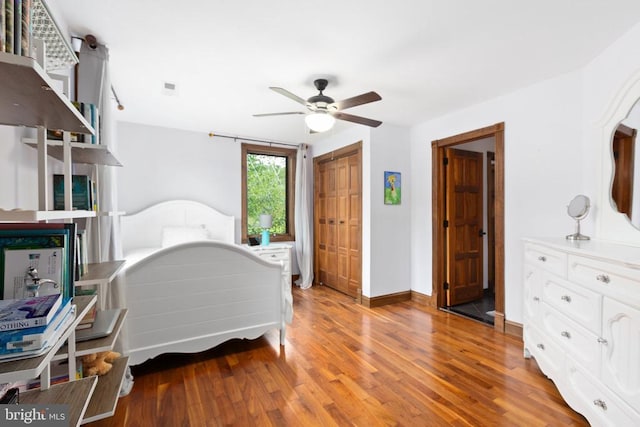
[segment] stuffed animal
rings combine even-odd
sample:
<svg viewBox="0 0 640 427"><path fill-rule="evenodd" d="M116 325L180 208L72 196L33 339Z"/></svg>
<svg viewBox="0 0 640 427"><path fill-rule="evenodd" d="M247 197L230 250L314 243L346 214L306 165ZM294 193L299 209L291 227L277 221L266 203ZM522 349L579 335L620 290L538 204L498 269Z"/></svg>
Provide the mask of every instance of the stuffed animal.
<svg viewBox="0 0 640 427"><path fill-rule="evenodd" d="M83 375L86 377L96 375L103 375L110 371L112 367L112 362L116 359L120 357L120 353L111 351L102 352L86 355L82 357L83 369Z"/></svg>

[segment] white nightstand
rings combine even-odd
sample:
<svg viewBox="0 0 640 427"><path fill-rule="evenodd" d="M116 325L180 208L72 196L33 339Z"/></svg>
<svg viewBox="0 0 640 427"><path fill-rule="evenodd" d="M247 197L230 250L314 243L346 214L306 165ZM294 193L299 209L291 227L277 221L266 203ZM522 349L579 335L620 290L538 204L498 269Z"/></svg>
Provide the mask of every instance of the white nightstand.
<svg viewBox="0 0 640 427"><path fill-rule="evenodd" d="M289 288L291 287L292 268L291 251L293 246L291 244L283 243L272 243L266 246L247 246L248 249L256 253L257 255L270 261L276 262L283 261L284 265L284 269L283 273L285 274Z"/></svg>

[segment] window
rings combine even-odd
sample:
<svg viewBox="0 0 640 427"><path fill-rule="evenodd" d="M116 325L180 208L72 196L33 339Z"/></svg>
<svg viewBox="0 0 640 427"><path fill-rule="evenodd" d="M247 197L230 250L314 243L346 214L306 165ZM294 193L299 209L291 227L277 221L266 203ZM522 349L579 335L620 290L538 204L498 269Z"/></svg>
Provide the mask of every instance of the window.
<svg viewBox="0 0 640 427"><path fill-rule="evenodd" d="M249 236L255 236L260 235L262 231L259 220L261 214L268 214L272 215L271 241L294 241L294 186L296 150L269 146L242 144L242 241L247 242Z"/></svg>

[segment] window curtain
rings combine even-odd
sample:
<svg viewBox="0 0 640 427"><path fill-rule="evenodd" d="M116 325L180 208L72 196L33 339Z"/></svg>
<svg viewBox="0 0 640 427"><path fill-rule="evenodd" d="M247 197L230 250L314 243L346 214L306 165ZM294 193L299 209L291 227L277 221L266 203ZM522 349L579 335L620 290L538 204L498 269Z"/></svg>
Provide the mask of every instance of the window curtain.
<svg viewBox="0 0 640 427"><path fill-rule="evenodd" d="M307 289L312 286L313 278L313 270L312 266L313 256L313 239L311 222L313 217L313 213L311 209L312 205L310 197L312 193L309 175L311 169L309 164L311 160L307 155L308 150L306 144L301 144L297 150L296 173L295 198L295 232L296 240L295 245L296 257L300 273L300 278L294 283L303 289Z"/></svg>
<svg viewBox="0 0 640 427"><path fill-rule="evenodd" d="M117 138L115 118L116 104L111 93L111 83L108 63L109 59L108 47L100 44L94 49L83 43L79 54L78 79L78 91L77 98L79 102L91 103L99 107L100 125L99 143L107 147L111 153L117 156ZM122 248L118 216L107 215L89 219L86 225L89 234L92 238L91 246L93 251L92 258L95 262L104 262L122 259ZM95 166L94 175L97 185L99 212L118 212L116 166ZM123 275L118 275L110 285L105 287L107 292L101 302L103 309L126 307L126 284ZM123 354L128 353L128 335L126 320L113 349ZM124 379L120 395L128 394L133 385L133 378L129 370Z"/></svg>

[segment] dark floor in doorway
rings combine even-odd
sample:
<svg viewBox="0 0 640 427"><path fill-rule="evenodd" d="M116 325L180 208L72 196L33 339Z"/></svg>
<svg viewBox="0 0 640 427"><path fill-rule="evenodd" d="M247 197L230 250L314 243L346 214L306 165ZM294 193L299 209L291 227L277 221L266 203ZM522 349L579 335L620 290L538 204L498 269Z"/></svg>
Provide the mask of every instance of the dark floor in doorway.
<svg viewBox="0 0 640 427"><path fill-rule="evenodd" d="M494 324L494 316L486 313L495 313L495 297L493 293L487 289L484 290L483 298L475 301L448 307L444 310L458 314L492 325Z"/></svg>

